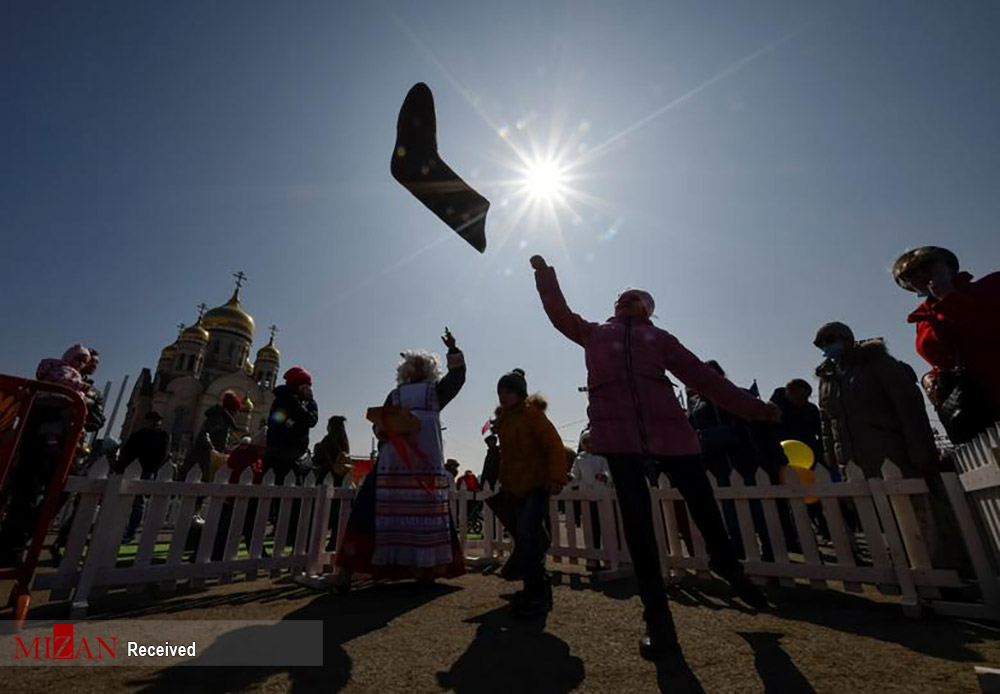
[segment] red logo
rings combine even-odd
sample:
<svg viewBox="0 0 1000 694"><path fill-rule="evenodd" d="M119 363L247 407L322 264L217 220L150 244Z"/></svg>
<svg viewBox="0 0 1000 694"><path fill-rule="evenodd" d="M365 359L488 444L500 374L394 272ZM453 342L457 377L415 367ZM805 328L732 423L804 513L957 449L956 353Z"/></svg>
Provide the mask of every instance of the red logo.
<svg viewBox="0 0 1000 694"><path fill-rule="evenodd" d="M86 659L104 659L105 653L112 659L116 657L115 652L117 637L110 637L111 646L102 638L97 636L95 645L96 651L95 656L86 638L81 637L78 643L74 638L74 624L54 624L52 637L35 637L27 647L20 637L15 637L15 659L34 659L63 660ZM39 654L44 644L44 655Z"/></svg>

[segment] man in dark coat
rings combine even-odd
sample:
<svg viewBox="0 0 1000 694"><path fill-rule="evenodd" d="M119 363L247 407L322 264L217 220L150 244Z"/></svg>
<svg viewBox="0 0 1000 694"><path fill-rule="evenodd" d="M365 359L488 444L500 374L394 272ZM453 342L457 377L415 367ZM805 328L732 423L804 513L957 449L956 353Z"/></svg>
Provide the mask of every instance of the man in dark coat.
<svg viewBox="0 0 1000 694"><path fill-rule="evenodd" d="M121 474L133 461L138 460L141 467L141 479L155 479L159 470L167 461L170 448L170 434L162 429L162 417L158 412L152 411L145 416L146 426L130 435L123 446L115 467L115 472ZM145 497L136 494L133 501L130 517L124 534L123 543L132 541L143 515L145 507Z"/></svg>
<svg viewBox="0 0 1000 694"><path fill-rule="evenodd" d="M166 463L170 448L170 434L162 428L162 417L158 412L152 411L145 416L145 427L132 433L126 441L121 451L114 471L120 475L133 461L138 460L141 466L143 479L153 479L161 467Z"/></svg>
<svg viewBox="0 0 1000 694"><path fill-rule="evenodd" d="M886 459L893 461L906 477L918 477L935 469L939 456L914 369L890 355L881 338L856 342L852 330L843 323L827 323L818 331L814 344L823 351L826 359L815 371L820 380L819 398L823 443L827 464L845 466L851 462L856 463L868 478L882 477L881 467Z"/></svg>

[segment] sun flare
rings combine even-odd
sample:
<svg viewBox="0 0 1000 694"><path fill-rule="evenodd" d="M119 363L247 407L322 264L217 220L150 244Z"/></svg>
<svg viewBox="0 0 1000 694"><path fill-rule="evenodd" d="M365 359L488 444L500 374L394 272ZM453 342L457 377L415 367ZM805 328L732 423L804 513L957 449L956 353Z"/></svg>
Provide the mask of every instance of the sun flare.
<svg viewBox="0 0 1000 694"><path fill-rule="evenodd" d="M537 200L547 202L561 199L566 189L567 183L564 170L553 160L536 160L528 163L524 172L523 185L529 196Z"/></svg>

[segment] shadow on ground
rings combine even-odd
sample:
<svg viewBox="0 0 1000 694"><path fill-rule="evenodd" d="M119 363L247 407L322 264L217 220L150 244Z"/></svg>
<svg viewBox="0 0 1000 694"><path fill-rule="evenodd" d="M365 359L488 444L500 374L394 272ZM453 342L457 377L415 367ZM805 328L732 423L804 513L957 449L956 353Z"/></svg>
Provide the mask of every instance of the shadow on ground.
<svg viewBox="0 0 1000 694"><path fill-rule="evenodd" d="M764 688L765 694L815 694L815 690L787 653L783 649L780 642L783 634L771 632L738 632L739 636L745 640L753 650L755 668Z"/></svg>
<svg viewBox="0 0 1000 694"><path fill-rule="evenodd" d="M541 619L528 622L513 621L508 607L501 607L466 621L478 625L474 640L447 672L438 672L437 679L442 688L459 694L544 692L556 694L575 690L584 680L584 668L582 659L571 655L568 644L545 630L545 621Z"/></svg>
<svg viewBox="0 0 1000 694"><path fill-rule="evenodd" d="M941 618L928 614L918 620L904 616L898 603L832 590L821 591L809 588L785 588L771 586L765 590L775 607L765 613L781 619L807 623L853 635L859 635L898 645L924 655L961 662L982 662L982 657L967 646L1000 638L1000 630L970 621ZM670 600L679 605L710 610L734 609L746 614L757 614L735 599L727 584L720 580L702 579L690 576L667 588ZM595 590L612 599L627 600L637 596L634 579L628 578L607 583L591 582L585 575L566 573L557 576L557 582L574 590Z"/></svg>
<svg viewBox="0 0 1000 694"><path fill-rule="evenodd" d="M255 688L276 674L287 673L290 678L289 691L300 694L307 692L338 692L351 680L352 662L344 647L345 643L386 626L395 618L460 589L446 584L422 585L411 583L397 583L354 592L346 596L320 595L301 608L287 614L283 620L323 620L323 667L209 667L193 665L177 666L161 670L150 677L129 682L130 690L147 694L197 694L201 692L240 692ZM241 631L251 630L255 642L266 644L268 626L253 626ZM207 658L212 655L210 647L202 657ZM227 644L219 644L219 649L228 648Z"/></svg>

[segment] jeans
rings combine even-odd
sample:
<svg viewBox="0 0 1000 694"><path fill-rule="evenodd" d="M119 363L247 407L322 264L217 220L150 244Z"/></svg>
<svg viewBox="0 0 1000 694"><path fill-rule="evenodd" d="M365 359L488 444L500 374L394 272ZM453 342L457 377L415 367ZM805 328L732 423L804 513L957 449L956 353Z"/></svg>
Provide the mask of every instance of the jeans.
<svg viewBox="0 0 1000 694"><path fill-rule="evenodd" d="M514 535L516 551L521 560L525 595L531 599L546 594L546 582L545 559L551 540L551 525L549 512L550 496L546 488L538 487L523 496L514 498L513 528L507 528Z"/></svg>
<svg viewBox="0 0 1000 694"><path fill-rule="evenodd" d="M643 455L609 455L607 457L616 490L625 539L630 552L647 623L656 624L671 621L654 528L651 504ZM710 568L724 578L738 577L742 570L726 529L700 457L695 455L658 458L655 462L658 472L665 473L684 498L693 519L704 539L710 556Z"/></svg>

